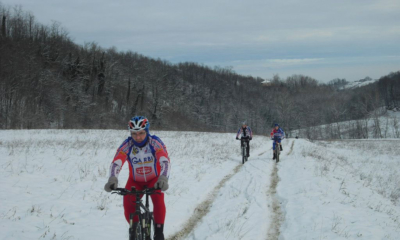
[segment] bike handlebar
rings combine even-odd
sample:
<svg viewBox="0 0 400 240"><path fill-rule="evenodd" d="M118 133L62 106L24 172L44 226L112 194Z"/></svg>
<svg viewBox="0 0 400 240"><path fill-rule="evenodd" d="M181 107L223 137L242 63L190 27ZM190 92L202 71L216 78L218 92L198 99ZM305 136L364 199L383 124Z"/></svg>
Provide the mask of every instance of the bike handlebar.
<svg viewBox="0 0 400 240"><path fill-rule="evenodd" d="M146 194L150 195L153 194L160 194L160 193L156 191L161 189L151 188L147 188L143 190L139 191L132 187L132 190L130 190L123 188L119 188L113 189L111 193L113 194L126 195Z"/></svg>
<svg viewBox="0 0 400 240"><path fill-rule="evenodd" d="M250 140L250 137L240 137L242 138L237 138L237 140Z"/></svg>

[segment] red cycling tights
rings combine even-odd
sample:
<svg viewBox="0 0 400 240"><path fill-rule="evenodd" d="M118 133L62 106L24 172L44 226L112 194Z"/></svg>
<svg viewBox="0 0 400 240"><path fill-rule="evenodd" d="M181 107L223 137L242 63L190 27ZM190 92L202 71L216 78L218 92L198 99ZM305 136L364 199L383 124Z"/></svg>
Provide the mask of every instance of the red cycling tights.
<svg viewBox="0 0 400 240"><path fill-rule="evenodd" d="M154 194L150 195L153 205L154 209L153 210L154 220L156 224L164 224L166 213L166 209L164 199L164 194L159 190L157 191L161 194ZM135 205L136 207L135 201L136 195L125 195L123 201L124 209L125 213L125 217L129 224L129 217L130 213L135 213ZM133 185L138 191L143 190L145 186L148 188L153 188L158 179L158 177L148 182L135 182L133 179L129 178L125 187L126 189L130 190ZM133 218L134 222L138 222L139 220L137 215ZM139 196L142 198L143 195Z"/></svg>

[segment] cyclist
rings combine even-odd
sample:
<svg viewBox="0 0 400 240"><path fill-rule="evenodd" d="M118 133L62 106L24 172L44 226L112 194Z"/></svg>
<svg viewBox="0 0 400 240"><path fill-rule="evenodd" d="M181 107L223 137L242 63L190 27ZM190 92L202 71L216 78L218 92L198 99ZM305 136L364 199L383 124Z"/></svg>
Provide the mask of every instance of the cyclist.
<svg viewBox="0 0 400 240"><path fill-rule="evenodd" d="M110 167L110 174L109 179L104 188L108 192L118 187L118 176L123 165L127 160L129 164L129 177L127 182L125 188L130 190L133 185L138 190L143 190L145 187L150 188L158 188L159 194L152 194L151 197L154 207L153 211L155 224L156 225L154 240L164 240L164 236L163 232L166 210L163 191L167 190L169 186L168 181L170 170L170 162L166 148L163 142L157 136L149 134L149 128L150 124L147 118L140 116L135 116L128 123L128 128L130 132L131 136L124 141L118 149ZM123 201L125 217L129 224L129 217L131 213L135 213L135 195L125 195ZM138 215L133 220L136 225L139 222Z"/></svg>
<svg viewBox="0 0 400 240"><path fill-rule="evenodd" d="M271 139L271 140L275 140L273 142L273 159L276 159L276 155L275 150L276 146L276 142L281 143L281 140L284 139L285 135L284 131L280 128L279 124L276 123L274 129L272 129L272 131L270 135ZM282 145L283 144L280 144L280 148L281 152L283 150Z"/></svg>
<svg viewBox="0 0 400 240"><path fill-rule="evenodd" d="M246 125L248 124L244 121L242 124L242 127L239 128L236 138L238 141L239 137L240 134L241 138L242 139L244 139L246 144L247 144L247 157L250 157L250 148L249 141L252 140L252 132L249 126ZM242 145L242 140L241 142Z"/></svg>

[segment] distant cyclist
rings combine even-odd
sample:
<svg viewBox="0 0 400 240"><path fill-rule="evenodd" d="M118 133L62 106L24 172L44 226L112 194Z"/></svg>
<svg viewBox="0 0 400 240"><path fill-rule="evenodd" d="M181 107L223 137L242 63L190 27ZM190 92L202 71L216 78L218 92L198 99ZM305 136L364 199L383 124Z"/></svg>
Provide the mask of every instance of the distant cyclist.
<svg viewBox="0 0 400 240"><path fill-rule="evenodd" d="M276 155L275 151L276 147L276 142L281 143L281 140L284 139L285 135L284 131L280 128L279 124L276 123L274 129L272 129L272 131L270 135L271 139L271 140L275 140L273 142L273 159L276 159ZM282 145L283 144L280 144L280 148L281 152L283 150Z"/></svg>
<svg viewBox="0 0 400 240"><path fill-rule="evenodd" d="M244 139L245 140L245 144L247 144L247 157L250 157L250 148L249 141L252 140L252 132L249 126L246 125L248 124L244 121L242 124L242 125L238 131L236 138L238 140L240 135L240 139Z"/></svg>
<svg viewBox="0 0 400 240"><path fill-rule="evenodd" d="M132 118L128 123L128 126L131 136L126 139L118 149L110 167L110 176L108 181L104 188L108 192L118 187L118 176L123 165L127 160L129 164L129 177L127 182L125 188L130 190L133 185L139 192L145 188L157 188L162 190L157 190L160 194L152 194L151 197L153 204L153 211L155 224L156 224L154 240L164 240L164 236L163 232L166 210L164 199L164 193L160 192L168 189L168 181L170 169L170 162L166 148L163 142L157 136L149 134L149 122L147 118L140 116ZM129 224L129 217L131 213L135 213L135 200L136 196L132 195L125 195L123 201L124 210L126 219ZM139 222L138 215L133 220L136 225Z"/></svg>

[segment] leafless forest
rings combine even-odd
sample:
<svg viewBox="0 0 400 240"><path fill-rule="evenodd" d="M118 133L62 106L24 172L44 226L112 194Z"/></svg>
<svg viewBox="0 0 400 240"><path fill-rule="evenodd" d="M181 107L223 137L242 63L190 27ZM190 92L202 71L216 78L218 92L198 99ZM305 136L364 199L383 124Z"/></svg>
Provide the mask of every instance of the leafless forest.
<svg viewBox="0 0 400 240"><path fill-rule="evenodd" d="M174 64L158 59L153 59L132 51L120 52L115 48L105 49L94 42L83 45L75 44L60 23L54 22L50 27L35 21L35 16L19 7L2 6L0 2L1 33L0 38L0 129L58 128L63 129L123 129L131 116L139 114L147 116L150 120L153 128L166 130L235 131L245 119L256 134L267 134L274 122L279 122L286 131L342 121L362 119L372 114L379 108L393 109L400 108L400 72L390 73L372 84L354 89L341 90L341 86L347 80L335 79L327 84L321 84L309 76L295 75L282 80L277 74L268 84L263 84L264 79L239 75L230 68L211 67L189 62Z"/></svg>

